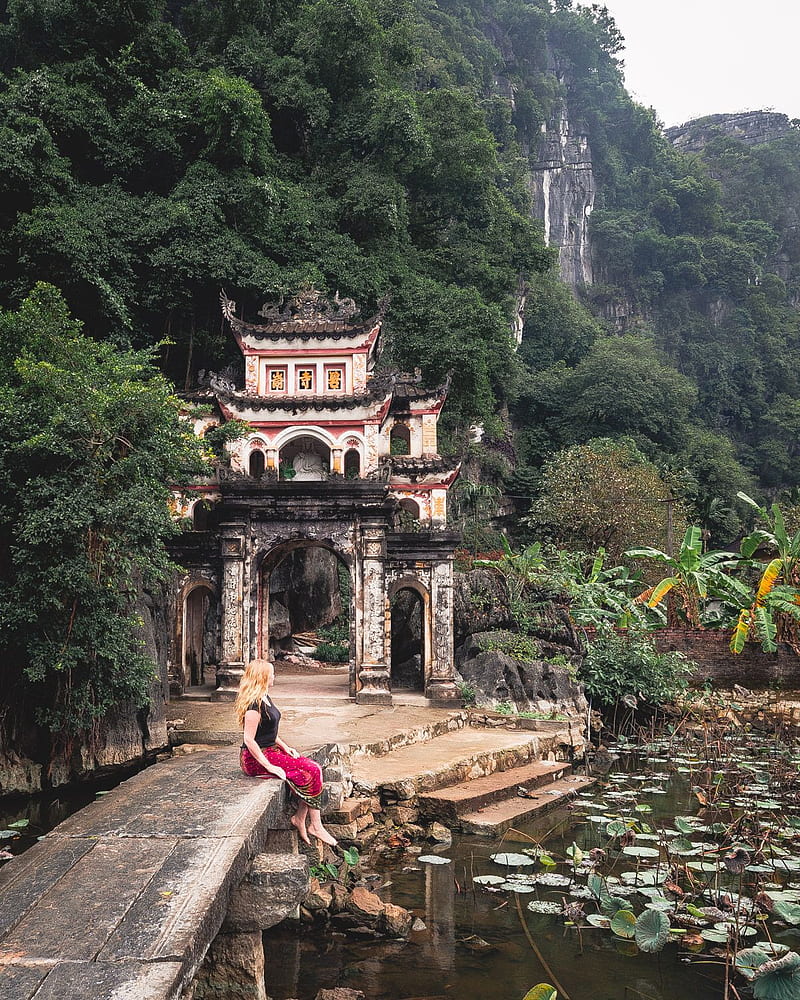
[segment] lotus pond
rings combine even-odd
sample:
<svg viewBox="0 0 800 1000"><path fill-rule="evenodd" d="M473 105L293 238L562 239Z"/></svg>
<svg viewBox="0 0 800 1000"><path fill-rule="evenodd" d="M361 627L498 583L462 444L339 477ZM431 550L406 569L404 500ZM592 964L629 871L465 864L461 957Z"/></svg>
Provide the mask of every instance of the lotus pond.
<svg viewBox="0 0 800 1000"><path fill-rule="evenodd" d="M603 762L596 786L574 801L569 811L545 817L546 828L513 830L501 842L461 836L446 850L397 855L381 869L383 899L410 908L426 924L406 941L361 941L315 925L298 934L281 929L266 934L267 992L275 999L314 997L319 988L340 985L362 990L369 1000L396 998L522 999L538 983L552 984L561 1000L671 1000L688 996L695 1000L800 1000L800 752L796 746L741 731L712 736L707 729L653 739L642 745L616 744ZM557 994L541 989L535 1000L549 1000Z"/></svg>

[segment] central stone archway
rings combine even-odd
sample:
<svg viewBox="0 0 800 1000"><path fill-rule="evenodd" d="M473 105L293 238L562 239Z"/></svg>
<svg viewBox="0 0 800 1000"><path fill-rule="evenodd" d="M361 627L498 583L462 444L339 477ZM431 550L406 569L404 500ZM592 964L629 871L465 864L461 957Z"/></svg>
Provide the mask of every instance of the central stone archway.
<svg viewBox="0 0 800 1000"><path fill-rule="evenodd" d="M293 636L333 625L342 621L347 623L348 664L354 660L352 625L354 618L354 584L351 564L330 543L313 539L299 538L278 545L264 555L260 565L259 597L256 627L259 656L271 659L280 658L280 652L294 652Z"/></svg>

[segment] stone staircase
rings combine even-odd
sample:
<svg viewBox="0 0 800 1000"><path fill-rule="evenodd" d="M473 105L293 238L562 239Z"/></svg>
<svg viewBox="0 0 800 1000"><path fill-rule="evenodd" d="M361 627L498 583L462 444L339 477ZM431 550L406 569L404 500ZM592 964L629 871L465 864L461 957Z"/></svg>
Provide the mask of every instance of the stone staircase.
<svg viewBox="0 0 800 1000"><path fill-rule="evenodd" d="M370 822L381 812L398 824L438 821L452 829L495 836L566 804L578 791L593 784L592 778L574 774L570 759L582 755L584 743L576 720L558 730L549 725L542 732L468 726L429 735L426 740L410 741L378 753L361 754L348 762L352 778L352 793L329 819L347 824L336 831L339 838L363 844Z"/></svg>

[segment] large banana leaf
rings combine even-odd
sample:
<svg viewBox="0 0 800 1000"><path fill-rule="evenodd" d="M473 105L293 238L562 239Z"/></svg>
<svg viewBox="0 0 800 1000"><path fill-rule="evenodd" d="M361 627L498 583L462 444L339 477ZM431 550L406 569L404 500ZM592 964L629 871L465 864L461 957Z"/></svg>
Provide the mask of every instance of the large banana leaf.
<svg viewBox="0 0 800 1000"><path fill-rule="evenodd" d="M769 544L774 546L776 538L770 533L761 529L756 529L744 538L740 544L740 552L742 557L746 559L751 559L760 546Z"/></svg>
<svg viewBox="0 0 800 1000"><path fill-rule="evenodd" d="M702 549L702 531L700 527L695 525L690 525L687 529L681 547L681 553L690 552L699 556Z"/></svg>
<svg viewBox="0 0 800 1000"><path fill-rule="evenodd" d="M783 568L783 559L777 558L771 561L763 572L756 596L756 605L762 605L766 597L773 588Z"/></svg>
<svg viewBox="0 0 800 1000"><path fill-rule="evenodd" d="M676 577L668 577L663 580L653 588L650 596L646 604L652 608L656 607L661 601L672 589L680 584L680 580Z"/></svg>
<svg viewBox="0 0 800 1000"><path fill-rule="evenodd" d="M660 562L671 563L675 562L674 558L662 551L651 547L626 550L623 555L629 558L646 558L653 559Z"/></svg>
<svg viewBox="0 0 800 1000"><path fill-rule="evenodd" d="M742 653L748 638L751 618L750 609L741 609L735 628L730 641L730 648L733 653Z"/></svg>
<svg viewBox="0 0 800 1000"><path fill-rule="evenodd" d="M754 620L757 634L761 640L762 648L765 652L777 652L777 647L776 639L777 629L771 614L767 608L761 607L756 607L754 611Z"/></svg>

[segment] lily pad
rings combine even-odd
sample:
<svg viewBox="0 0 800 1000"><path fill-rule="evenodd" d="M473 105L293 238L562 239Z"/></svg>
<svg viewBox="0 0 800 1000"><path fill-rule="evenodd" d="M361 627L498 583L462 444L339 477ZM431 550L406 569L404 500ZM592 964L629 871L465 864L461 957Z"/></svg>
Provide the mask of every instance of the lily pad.
<svg viewBox="0 0 800 1000"><path fill-rule="evenodd" d="M620 910L611 918L611 929L618 937L627 938L633 938L635 934L636 917L630 910Z"/></svg>
<svg viewBox="0 0 800 1000"><path fill-rule="evenodd" d="M710 928L706 928L700 931L700 933L704 940L714 943L723 944L727 943L728 937L728 932Z"/></svg>
<svg viewBox="0 0 800 1000"><path fill-rule="evenodd" d="M552 901L544 900L534 900L528 903L527 908L531 912L543 914L558 914L562 913L562 908L561 904Z"/></svg>
<svg viewBox="0 0 800 1000"><path fill-rule="evenodd" d="M557 992L554 987L548 984L540 983L533 987L525 996L522 1000L557 1000Z"/></svg>
<svg viewBox="0 0 800 1000"><path fill-rule="evenodd" d="M590 914L585 918L588 924L594 927L602 929L609 929L611 925L611 918L600 914Z"/></svg>
<svg viewBox="0 0 800 1000"><path fill-rule="evenodd" d="M773 915L793 926L800 924L800 905L783 900L779 900L773 904Z"/></svg>
<svg viewBox="0 0 800 1000"><path fill-rule="evenodd" d="M640 950L647 953L653 953L660 952L668 939L670 930L670 922L663 912L653 909L648 909L639 916L635 922L634 934L636 942Z"/></svg>
<svg viewBox="0 0 800 1000"><path fill-rule="evenodd" d="M490 856L491 860L498 864L511 867L522 866L531 866L536 864L536 860L528 855L519 853L498 853Z"/></svg>
<svg viewBox="0 0 800 1000"><path fill-rule="evenodd" d="M502 876L492 875L481 875L473 878L473 882L480 885L501 885L505 880Z"/></svg>
<svg viewBox="0 0 800 1000"><path fill-rule="evenodd" d="M655 858L659 857L660 853L658 849L637 845L631 845L623 848L621 852L632 857Z"/></svg>
<svg viewBox="0 0 800 1000"><path fill-rule="evenodd" d="M451 859L437 855L425 855L423 856L419 856L417 860L422 863L438 865L447 864L451 863Z"/></svg>

